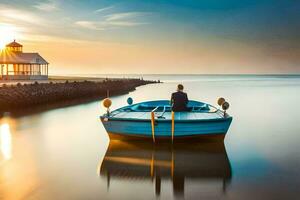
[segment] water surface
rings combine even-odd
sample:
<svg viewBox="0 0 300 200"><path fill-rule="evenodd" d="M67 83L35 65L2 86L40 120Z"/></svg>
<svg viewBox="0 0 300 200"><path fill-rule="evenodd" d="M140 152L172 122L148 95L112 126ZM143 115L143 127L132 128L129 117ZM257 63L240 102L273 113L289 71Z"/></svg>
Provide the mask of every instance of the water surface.
<svg viewBox="0 0 300 200"><path fill-rule="evenodd" d="M215 105L218 97L223 96L228 100L231 106L229 112L234 118L224 142L224 146L201 146L189 144L185 147L173 147L168 145L161 147L119 143L109 143L108 135L97 117L105 111L99 102L95 102L18 117L7 115L0 119L0 199L8 200L29 199L172 199L254 199L297 199L300 182L300 149L299 145L300 137L299 108L300 96L300 76L163 76L155 75L143 78L161 79L164 83L143 86L127 95L112 97L113 108L117 108L126 104L126 99L130 96L137 102L152 99L168 99L178 83L183 83L190 99L201 100Z"/></svg>

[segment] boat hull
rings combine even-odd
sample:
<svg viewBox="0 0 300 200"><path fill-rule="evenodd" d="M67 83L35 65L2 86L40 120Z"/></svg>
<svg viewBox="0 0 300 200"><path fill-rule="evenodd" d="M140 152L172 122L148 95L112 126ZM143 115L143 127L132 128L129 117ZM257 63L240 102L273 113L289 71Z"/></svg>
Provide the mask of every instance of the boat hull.
<svg viewBox="0 0 300 200"><path fill-rule="evenodd" d="M227 132L231 123L232 119L231 117L227 118L210 120L205 120L187 121L175 122L173 139L178 141L187 140L216 140L220 141L224 140L225 135ZM149 120L140 121L132 120L116 120L101 118L101 120L105 128L109 135L110 139L115 140L153 140L152 133L151 121ZM172 132L171 121L156 121L154 131L155 140L172 140Z"/></svg>
<svg viewBox="0 0 300 200"><path fill-rule="evenodd" d="M219 133L221 134L200 134L185 136L178 136L174 137L173 142L193 141L197 142L204 141L224 141L225 135L227 134L223 133ZM116 133L112 133L108 132L108 133L110 140L114 140L133 141L141 141L139 140L146 141L153 141L153 138L149 136L138 135L128 134ZM155 141L158 142L168 142L172 140L172 137L170 136L157 136L159 137L155 137Z"/></svg>

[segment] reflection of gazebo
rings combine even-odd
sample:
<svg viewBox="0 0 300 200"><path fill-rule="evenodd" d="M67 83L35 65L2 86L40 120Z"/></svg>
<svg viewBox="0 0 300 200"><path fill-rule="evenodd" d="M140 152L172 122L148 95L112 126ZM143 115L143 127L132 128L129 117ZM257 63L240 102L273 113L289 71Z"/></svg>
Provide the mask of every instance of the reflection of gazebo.
<svg viewBox="0 0 300 200"><path fill-rule="evenodd" d="M7 44L5 49L0 52L1 77L2 80L19 80L23 79L25 80L29 80L48 79L48 62L37 53L23 53L22 48L24 47L15 41Z"/></svg>

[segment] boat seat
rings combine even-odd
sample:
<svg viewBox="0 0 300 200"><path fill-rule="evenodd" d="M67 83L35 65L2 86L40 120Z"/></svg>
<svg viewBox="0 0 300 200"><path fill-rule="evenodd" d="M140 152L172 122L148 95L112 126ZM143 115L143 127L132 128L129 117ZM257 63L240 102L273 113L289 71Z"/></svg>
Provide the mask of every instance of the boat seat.
<svg viewBox="0 0 300 200"><path fill-rule="evenodd" d="M210 110L209 106L206 104L205 104L201 106L193 106L191 110L194 111L206 111Z"/></svg>
<svg viewBox="0 0 300 200"><path fill-rule="evenodd" d="M156 108L157 106L146 105L144 104L140 104L132 108L133 111L137 111L150 112ZM159 106L159 108L155 111L158 112L162 112L164 108L164 106Z"/></svg>
<svg viewBox="0 0 300 200"><path fill-rule="evenodd" d="M123 111L129 112L134 111L131 107L127 107L129 108L124 108Z"/></svg>

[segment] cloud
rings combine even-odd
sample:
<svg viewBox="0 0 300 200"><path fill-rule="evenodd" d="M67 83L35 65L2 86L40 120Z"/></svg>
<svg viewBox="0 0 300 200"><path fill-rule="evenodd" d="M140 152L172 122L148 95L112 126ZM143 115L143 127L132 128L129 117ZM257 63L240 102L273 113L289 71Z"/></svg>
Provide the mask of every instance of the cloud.
<svg viewBox="0 0 300 200"><path fill-rule="evenodd" d="M75 25L79 26L83 28L94 30L103 30L103 27L102 29L100 25L95 22L91 21L77 21L76 20Z"/></svg>
<svg viewBox="0 0 300 200"><path fill-rule="evenodd" d="M113 22L105 21L101 22L93 21L88 21L84 20L86 21L76 21L74 24L82 28L84 28L92 30L105 30L117 28L124 27L131 27L143 25L149 24L150 23L143 22L139 22L121 21L111 21Z"/></svg>
<svg viewBox="0 0 300 200"><path fill-rule="evenodd" d="M109 6L107 7L101 8L94 11L96 13L104 12L105 11L110 10L114 8L114 6Z"/></svg>
<svg viewBox="0 0 300 200"><path fill-rule="evenodd" d="M119 20L130 19L140 17L147 15L147 13L143 12L124 12L122 13L116 13L108 15L105 16L106 20L109 21L114 21Z"/></svg>
<svg viewBox="0 0 300 200"><path fill-rule="evenodd" d="M58 8L55 2L49 1L47 2L43 2L37 3L37 4L32 7L34 7L40 10L49 12L53 11L58 10Z"/></svg>
<svg viewBox="0 0 300 200"><path fill-rule="evenodd" d="M44 36L59 36L67 38L73 37L73 35L66 36L62 33L66 33L66 21L63 17L58 21L53 21L52 19L48 19L47 16L41 16L40 13L34 12L28 10L11 7L6 5L0 4L0 18L1 24L8 24L15 29L15 36L14 34L15 39L21 39L29 41L33 41L37 35ZM64 26L64 31L62 32L60 27Z"/></svg>
<svg viewBox="0 0 300 200"><path fill-rule="evenodd" d="M103 20L101 21L85 21L87 20L81 21L77 21L76 20L75 25L80 26L80 27L92 30L105 30L123 27L131 27L149 24L150 23L144 22L140 22L141 17L149 14L150 13L138 12L125 12L123 13L115 13L103 16Z"/></svg>
<svg viewBox="0 0 300 200"><path fill-rule="evenodd" d="M150 23L142 22L138 22L122 21L111 21L113 22L109 22L106 24L113 26L117 26L130 27L144 25L148 24Z"/></svg>
<svg viewBox="0 0 300 200"><path fill-rule="evenodd" d="M5 7L2 7L0 4L0 16L2 17L2 21L15 22L23 22L33 24L41 24L42 20L41 18L30 12L29 12L22 10Z"/></svg>

